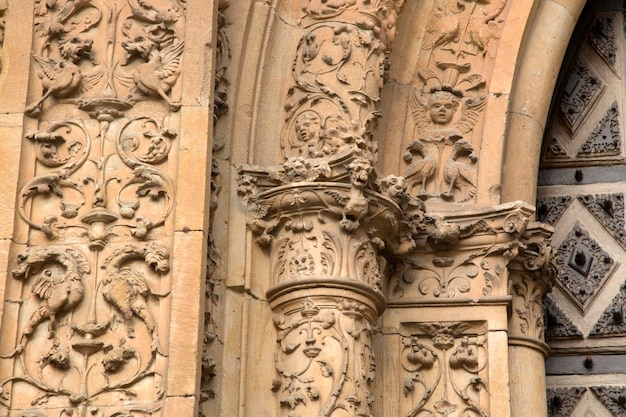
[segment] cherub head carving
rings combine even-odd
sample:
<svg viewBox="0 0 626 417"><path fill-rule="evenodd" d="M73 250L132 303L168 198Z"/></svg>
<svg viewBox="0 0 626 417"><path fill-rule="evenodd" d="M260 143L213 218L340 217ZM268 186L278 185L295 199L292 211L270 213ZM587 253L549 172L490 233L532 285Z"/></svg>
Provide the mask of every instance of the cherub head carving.
<svg viewBox="0 0 626 417"><path fill-rule="evenodd" d="M296 132L300 141L305 142L318 138L321 127L320 119L317 113L310 110L306 110L298 115L295 121L295 126Z"/></svg>
<svg viewBox="0 0 626 417"><path fill-rule="evenodd" d="M448 125L452 120L459 106L459 98L450 92L446 91L435 91L430 96L427 103L427 109L432 122L439 125Z"/></svg>

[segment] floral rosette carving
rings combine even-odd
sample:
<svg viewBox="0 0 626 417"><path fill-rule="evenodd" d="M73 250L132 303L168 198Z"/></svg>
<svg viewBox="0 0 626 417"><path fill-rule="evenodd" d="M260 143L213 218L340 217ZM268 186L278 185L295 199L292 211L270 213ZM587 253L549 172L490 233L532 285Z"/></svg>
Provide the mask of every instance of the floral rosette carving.
<svg viewBox="0 0 626 417"><path fill-rule="evenodd" d="M162 371L155 365L159 348L156 321L152 312L156 308L150 298L166 296L153 289L160 288L160 277L169 271L169 254L166 248L155 243L140 245L129 244L111 252L100 269L92 270L86 256L80 251L65 247L32 247L17 256L17 266L13 271L14 278L23 282L26 289L29 282L31 295L24 298L19 314L24 325L19 327L18 342L14 351L0 356L4 360L15 360L20 367L11 377L0 380L0 403L6 407L23 408L27 402L30 407L65 407L68 416L76 412L85 415L88 406L98 399L109 398L111 408L119 407L138 397L141 385L149 380L156 388L154 399L159 400L164 395ZM141 341L147 336L153 340L148 347Z"/></svg>
<svg viewBox="0 0 626 417"><path fill-rule="evenodd" d="M403 393L413 401L404 403L411 406L410 410L402 411L405 417L414 417L423 414L459 417L464 416L488 417L488 395L487 348L486 329L479 323L438 322L417 324L420 330L402 339L403 346L400 363L406 376L403 382Z"/></svg>
<svg viewBox="0 0 626 417"><path fill-rule="evenodd" d="M374 326L374 312L367 306L357 301L339 298L332 302L308 299L293 313L274 316L274 323L278 331L278 346L275 363L278 376L274 381L272 389L278 396L282 416L331 416L338 412L353 415L371 415L371 404L373 400L371 389L374 377L375 361L371 340Z"/></svg>

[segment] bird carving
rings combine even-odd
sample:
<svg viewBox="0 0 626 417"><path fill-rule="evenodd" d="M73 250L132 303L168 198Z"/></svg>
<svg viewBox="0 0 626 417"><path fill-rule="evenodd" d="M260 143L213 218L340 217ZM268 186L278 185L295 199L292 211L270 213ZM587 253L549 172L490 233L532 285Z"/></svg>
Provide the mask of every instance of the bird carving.
<svg viewBox="0 0 626 417"><path fill-rule="evenodd" d="M135 316L142 320L145 324L152 337L152 342L151 347L154 352L158 349L158 333L156 323L148 307L146 300L151 293L150 289L145 279L141 273L128 267L123 267L117 272L111 272L106 275L103 281L104 286L102 292L104 299L121 313L124 320L128 322ZM129 325L129 331L132 336L133 330Z"/></svg>
<svg viewBox="0 0 626 417"><path fill-rule="evenodd" d="M133 85L128 96L132 100L142 99L147 96L159 96L165 100L173 112L180 109L181 104L169 97L168 93L177 79L180 71L181 58L184 45L184 41L176 41L166 42L167 46L161 47L149 38L139 35L131 41L122 42L122 47L127 51L128 55L122 63L123 66L128 65L133 56L138 55L144 62L135 67L132 75L116 74L117 78L126 85Z"/></svg>
<svg viewBox="0 0 626 417"><path fill-rule="evenodd" d="M427 32L434 34L431 42L423 46L423 49L427 50L434 49L439 46L445 45L451 42L455 42L458 40L460 31L460 24L458 18L453 15L446 15L443 8L440 5L432 14L426 28Z"/></svg>
<svg viewBox="0 0 626 417"><path fill-rule="evenodd" d="M41 107L44 101L50 97L63 98L75 93L88 91L92 87L102 78L103 72L100 70L88 75L83 74L78 64L82 58L87 58L93 61L91 53L92 40L75 37L63 42L60 49L62 60L58 60L54 58L46 58L33 54L32 57L39 67L38 76L41 80L43 89L42 97L30 105L26 109L26 114L32 117L38 117L41 111Z"/></svg>
<svg viewBox="0 0 626 417"><path fill-rule="evenodd" d="M404 175L406 179L409 190L409 194L415 195L415 189L419 187L418 197L423 198L427 197L426 185L434 176L437 170L437 162L434 157L427 149L425 145L420 140L414 140L409 145L404 155L404 160L410 164L406 169ZM422 158L415 158L419 156Z"/></svg>
<svg viewBox="0 0 626 417"><path fill-rule="evenodd" d="M44 269L37 278L32 287L32 292L37 295L41 301L38 308L32 315L28 323L24 329L20 346L23 347L25 343L25 338L29 337L37 326L45 319L51 320L48 327L48 338L51 339L55 337L57 319L60 315L71 311L83 300L85 290L80 275L75 272L56 274L49 269Z"/></svg>
<svg viewBox="0 0 626 417"><path fill-rule="evenodd" d="M469 22L464 41L467 44L472 45L477 49L474 53L481 51L483 55L493 56L493 41L500 39L500 28L498 24L502 22L495 19L502 13L507 2L503 0L493 13L488 13L484 8L482 11L482 16L478 15L471 18Z"/></svg>
<svg viewBox="0 0 626 417"><path fill-rule="evenodd" d="M459 190L460 194L458 202L463 202L468 200L475 195L476 189L472 179L472 168L465 162L458 159L462 157L467 157L472 163L476 162L478 158L472 145L464 140L458 140L454 145L451 153L444 167L444 181L449 184L448 190L441 193L441 198L451 201L454 197L454 189Z"/></svg>

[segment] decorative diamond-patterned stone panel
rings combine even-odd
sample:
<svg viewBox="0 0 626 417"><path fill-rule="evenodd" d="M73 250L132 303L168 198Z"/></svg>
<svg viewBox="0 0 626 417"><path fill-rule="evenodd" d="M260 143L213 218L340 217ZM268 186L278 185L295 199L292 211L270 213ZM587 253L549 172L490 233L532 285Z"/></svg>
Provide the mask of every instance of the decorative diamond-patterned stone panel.
<svg viewBox="0 0 626 417"><path fill-rule="evenodd" d="M561 113L568 127L573 130L583 118L585 111L602 90L603 83L600 79L586 64L579 60L575 63L572 71L566 84L563 97L560 106Z"/></svg>
<svg viewBox="0 0 626 417"><path fill-rule="evenodd" d="M551 296L546 296L543 303L546 310L545 320L546 322L546 338L561 338L565 337L582 338L583 334L571 320L558 306Z"/></svg>
<svg viewBox="0 0 626 417"><path fill-rule="evenodd" d="M603 59L611 66L615 65L616 61L616 49L615 26L615 17L611 15L607 15L603 16L599 16L594 22L589 35L588 40L589 42Z"/></svg>
<svg viewBox="0 0 626 417"><path fill-rule="evenodd" d="M626 235L624 215L624 197L622 193L617 193L613 194L585 195L578 196L579 201L584 204L587 209L591 212L614 237L621 246L626 249Z"/></svg>
<svg viewBox="0 0 626 417"><path fill-rule="evenodd" d="M626 416L626 387L610 386L598 386L596 387L590 387L591 391L599 398L602 403L611 413L614 417L622 417Z"/></svg>
<svg viewBox="0 0 626 417"><path fill-rule="evenodd" d="M619 155L621 148L621 140L619 124L619 116L617 102L614 102L605 115L583 144L578 152L578 156L587 157L602 157Z"/></svg>
<svg viewBox="0 0 626 417"><path fill-rule="evenodd" d="M569 205L572 199L572 196L558 196L556 197L539 197L537 200L537 220L543 223L546 223L554 226L558 221Z"/></svg>
<svg viewBox="0 0 626 417"><path fill-rule="evenodd" d="M557 281L574 303L581 311L585 311L591 302L605 282L613 268L615 262L583 228L577 222L557 251Z"/></svg>
<svg viewBox="0 0 626 417"><path fill-rule="evenodd" d="M620 288L620 293L615 296L610 304L606 309L592 330L589 336L626 335L626 312L624 305L626 298L626 284L623 284Z"/></svg>
<svg viewBox="0 0 626 417"><path fill-rule="evenodd" d="M553 388L547 390L548 416L551 417L568 417L571 415L582 396L587 390L585 387L572 387L570 388Z"/></svg>

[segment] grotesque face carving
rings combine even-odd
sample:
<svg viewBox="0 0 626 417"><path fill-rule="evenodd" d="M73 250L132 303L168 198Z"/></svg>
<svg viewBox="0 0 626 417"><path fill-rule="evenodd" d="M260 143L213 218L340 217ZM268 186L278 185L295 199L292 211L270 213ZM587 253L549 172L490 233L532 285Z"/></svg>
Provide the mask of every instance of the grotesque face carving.
<svg viewBox="0 0 626 417"><path fill-rule="evenodd" d="M389 175L381 180L380 184L381 192L389 198L393 200L398 201L402 200L406 198L406 191L407 187L405 178L393 175Z"/></svg>
<svg viewBox="0 0 626 417"><path fill-rule="evenodd" d="M285 173L287 177L290 181L300 181L305 180L309 177L311 166L306 160L301 157L290 157L284 165L285 167Z"/></svg>
<svg viewBox="0 0 626 417"><path fill-rule="evenodd" d="M442 125L445 125L451 122L453 117L456 112L459 103L458 99L451 93L443 91L439 91L432 94L428 101L428 110L431 118L434 123Z"/></svg>
<svg viewBox="0 0 626 417"><path fill-rule="evenodd" d="M350 170L350 176L352 185L358 187L364 187L367 183L369 179L370 174L373 168L369 160L359 157L354 160L348 167Z"/></svg>
<svg viewBox="0 0 626 417"><path fill-rule="evenodd" d="M297 250L292 256L289 262L290 270L292 277L297 278L305 277L309 276L313 273L314 267L314 263L313 256L306 250Z"/></svg>

